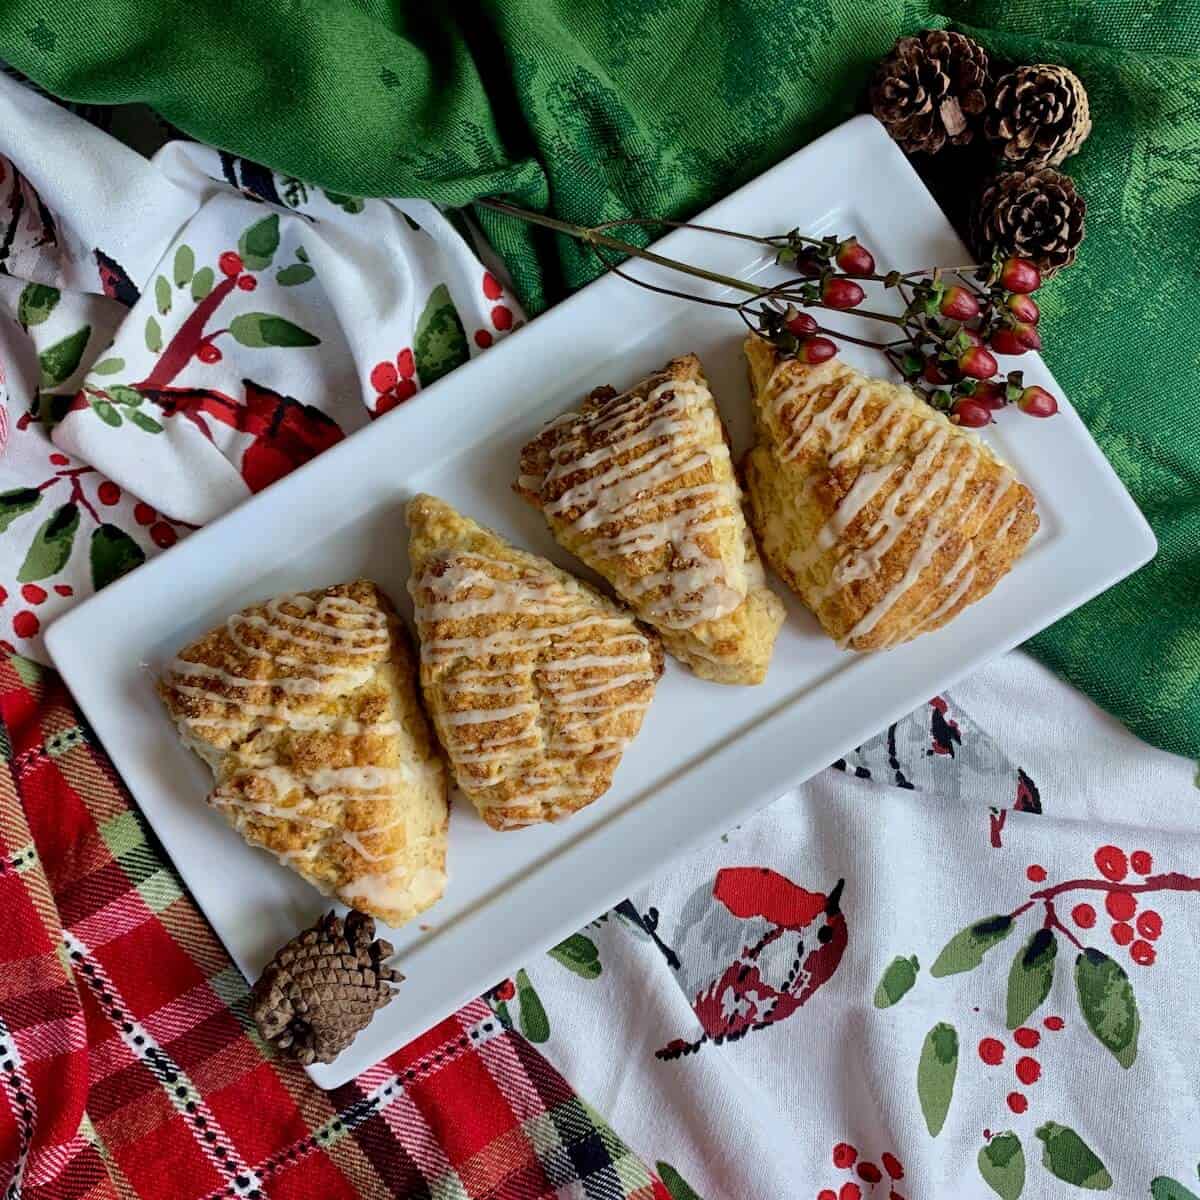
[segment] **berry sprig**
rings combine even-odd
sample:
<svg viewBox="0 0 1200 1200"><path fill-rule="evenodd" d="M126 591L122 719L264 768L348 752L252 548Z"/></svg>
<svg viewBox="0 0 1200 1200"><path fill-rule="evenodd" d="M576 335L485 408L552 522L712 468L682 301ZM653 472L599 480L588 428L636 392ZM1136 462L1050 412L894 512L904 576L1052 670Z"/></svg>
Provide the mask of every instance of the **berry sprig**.
<svg viewBox="0 0 1200 1200"><path fill-rule="evenodd" d="M1042 1033L1030 1025L1023 1025L1012 1031L1015 1058L1012 1064L1014 1077L1021 1088L1030 1089L1042 1078L1042 1063L1033 1053L1041 1043ZM994 1036L985 1036L979 1041L977 1049L978 1057L987 1067L998 1067L1004 1063L1009 1048L1002 1039ZM1005 1101L1010 1111L1018 1115L1027 1111L1029 1102L1026 1092L1015 1088L1007 1093ZM1066 1027L1062 1016L1052 1015L1044 1018L1042 1024L1048 1031L1057 1032Z"/></svg>
<svg viewBox="0 0 1200 1200"><path fill-rule="evenodd" d="M861 1183L851 1179L841 1184L836 1191L832 1188L822 1188L817 1194L816 1200L863 1200L863 1184L873 1190L879 1183L888 1187L888 1200L906 1200L895 1187L896 1182L904 1178L904 1165L895 1154L885 1151L880 1158L881 1167L872 1161L862 1160L856 1147L846 1142L838 1142L832 1149L832 1163L835 1168L857 1175Z"/></svg>
<svg viewBox="0 0 1200 1200"><path fill-rule="evenodd" d="M1037 266L1030 260L997 252L989 263L878 273L874 255L854 237L810 237L794 229L779 235L757 235L705 225L654 218L629 218L586 227L529 211L489 197L478 202L498 212L566 234L589 245L609 270L645 289L737 312L751 329L775 345L781 353L812 365L835 357L840 341L879 349L910 386L957 424L978 429L992 422L994 413L1011 403L1033 417L1048 417L1057 412L1057 401L1046 388L1025 384L1021 370L1002 371L997 356L1014 357L1041 348L1038 304L1031 298L1042 282ZM627 225L684 228L757 243L773 251L776 261L801 277L770 288L661 255L612 236L608 230ZM648 282L626 272L609 252L636 257L699 279L724 285L748 294L744 301L721 300ZM885 342L827 326L806 310L839 313L896 326L897 336ZM870 284L900 297L903 307L899 314L863 308Z"/></svg>

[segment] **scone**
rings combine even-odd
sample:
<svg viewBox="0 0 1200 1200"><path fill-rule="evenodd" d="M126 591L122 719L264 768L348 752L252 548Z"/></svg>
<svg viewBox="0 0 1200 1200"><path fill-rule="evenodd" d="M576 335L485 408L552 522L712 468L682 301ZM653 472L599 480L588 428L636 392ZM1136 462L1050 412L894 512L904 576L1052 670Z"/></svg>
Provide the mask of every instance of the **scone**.
<svg viewBox="0 0 1200 1200"><path fill-rule="evenodd" d="M663 654L656 638L608 600L541 557L520 551L434 497L420 494L409 505L411 580L420 647L420 679L426 703L459 785L488 824L499 830L562 817L588 804L607 791L624 750L638 732L662 670Z"/></svg>
<svg viewBox="0 0 1200 1200"><path fill-rule="evenodd" d="M748 527L723 425L696 355L685 355L619 396L610 388L596 389L578 412L556 420L523 449L516 490L540 509L557 541L604 577L639 618L659 631L666 649L702 678L730 684L755 684L763 681L784 613L783 604L767 586L761 560Z"/></svg>
<svg viewBox="0 0 1200 1200"><path fill-rule="evenodd" d="M966 606L987 595L1022 552L1039 525L1033 494L977 435L950 422L909 388L864 376L836 358L814 367L783 356L768 342L752 334L745 343L756 411L757 443L746 457L745 474L753 523L766 558L841 645L858 650L888 648L945 625Z"/></svg>
<svg viewBox="0 0 1200 1200"><path fill-rule="evenodd" d="M437 901L445 887L449 781L416 696L414 664L405 633L387 597L370 581L360 580L316 591L280 597L241 612L179 653L160 679L159 692L184 741L212 767L216 782L209 800L251 844L269 850L319 890L397 927Z"/></svg>

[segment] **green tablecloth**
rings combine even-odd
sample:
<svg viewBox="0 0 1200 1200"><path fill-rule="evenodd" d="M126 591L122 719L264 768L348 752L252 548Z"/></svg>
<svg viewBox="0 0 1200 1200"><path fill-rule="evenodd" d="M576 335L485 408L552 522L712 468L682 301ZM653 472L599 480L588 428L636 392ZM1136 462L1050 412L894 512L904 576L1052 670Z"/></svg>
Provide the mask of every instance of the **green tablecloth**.
<svg viewBox="0 0 1200 1200"><path fill-rule="evenodd" d="M1153 564L1033 640L1032 650L1153 744L1200 758L1200 277L1200 3L1196 0L979 0L946 8L881 0L458 0L454 4L348 0L267 5L251 0L196 5L154 0L10 0L0 8L0 55L59 96L98 104L144 100L189 134L340 192L424 196L457 206L494 191L586 223L637 213L689 215L851 113L873 62L900 33L947 21L1013 60L1064 62L1080 74L1091 95L1095 132L1070 167L1089 203L1089 234L1076 265L1045 290L1043 323L1050 365L1155 528L1162 548ZM510 265L524 302L535 312L596 274L596 261L568 240L534 235L484 211L480 220Z"/></svg>

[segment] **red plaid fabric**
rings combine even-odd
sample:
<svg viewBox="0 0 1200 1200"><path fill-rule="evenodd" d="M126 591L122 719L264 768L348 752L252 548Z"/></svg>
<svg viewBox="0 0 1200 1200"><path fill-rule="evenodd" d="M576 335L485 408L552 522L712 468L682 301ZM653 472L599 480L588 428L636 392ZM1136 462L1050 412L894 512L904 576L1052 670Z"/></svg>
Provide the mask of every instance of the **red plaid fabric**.
<svg viewBox="0 0 1200 1200"><path fill-rule="evenodd" d="M0 1185L6 1200L250 1198L345 1200L381 1196L454 1200L530 1200L557 1195L600 1200L671 1200L664 1186L521 1035L505 1028L483 1000L472 1003L351 1083L324 1094L295 1065L273 1058L247 1017L247 985L198 913L56 675L21 658L0 661L0 748L11 769L0 774Z"/></svg>

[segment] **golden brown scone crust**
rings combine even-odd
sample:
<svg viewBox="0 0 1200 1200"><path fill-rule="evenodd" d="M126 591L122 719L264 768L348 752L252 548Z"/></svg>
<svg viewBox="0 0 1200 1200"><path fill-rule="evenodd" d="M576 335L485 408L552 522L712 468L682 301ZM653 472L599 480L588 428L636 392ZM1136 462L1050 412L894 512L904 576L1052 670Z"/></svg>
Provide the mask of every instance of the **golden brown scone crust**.
<svg viewBox="0 0 1200 1200"><path fill-rule="evenodd" d="M745 345L754 395L758 441L744 463L752 520L765 556L838 642L860 651L890 647L942 626L968 605L985 596L1018 558L1039 526L1033 495L976 435L951 423L909 388L866 377L837 359L814 367L781 356L769 342L751 335Z"/></svg>
<svg viewBox="0 0 1200 1200"><path fill-rule="evenodd" d="M625 747L637 735L663 666L663 653L656 637L611 602L544 559L519 550L434 497L419 494L409 505L411 580L421 652L420 678L426 702L460 788L492 828L505 829L566 816L606 792Z"/></svg>
<svg viewBox="0 0 1200 1200"><path fill-rule="evenodd" d="M784 613L782 602L768 588L758 551L748 529L724 427L696 355L680 356L620 396L607 387L595 390L578 412L553 423L523 448L516 491L540 509L557 541L606 578L639 618L659 631L666 649L703 678L731 684L755 684L763 681Z"/></svg>
<svg viewBox="0 0 1200 1200"><path fill-rule="evenodd" d="M406 635L388 599L373 582L359 581L280 598L243 611L181 651L162 675L157 689L185 742L212 766L217 782L209 800L251 844L269 850L323 892L397 927L434 903L444 891L448 812L448 779L417 698L414 666Z"/></svg>

